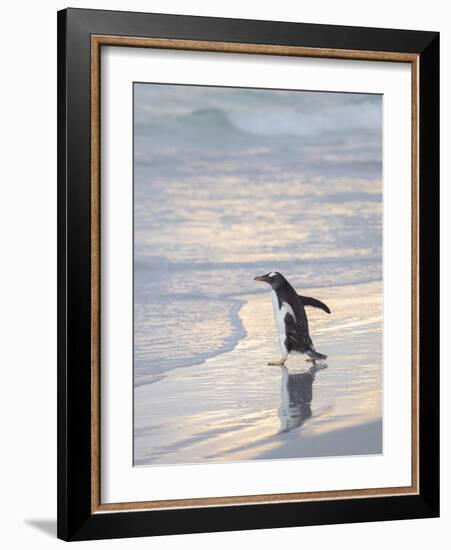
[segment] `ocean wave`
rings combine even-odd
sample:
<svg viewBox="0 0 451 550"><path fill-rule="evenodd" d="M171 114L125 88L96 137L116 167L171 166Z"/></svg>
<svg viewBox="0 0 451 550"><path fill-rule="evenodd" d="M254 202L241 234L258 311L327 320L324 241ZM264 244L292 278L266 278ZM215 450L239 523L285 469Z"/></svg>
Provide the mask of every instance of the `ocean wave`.
<svg viewBox="0 0 451 550"><path fill-rule="evenodd" d="M246 301L242 299L231 299L225 300L221 297L221 302L222 309L226 309L224 316L230 323L224 323L224 319L211 319L211 297L206 300L205 297L195 303L196 309L202 312L208 324L215 323L219 324L218 329L221 333L218 339L214 342L214 331L208 330L208 344L199 348L200 339L198 330L193 326L186 336L179 332L176 338L171 339L171 334L167 332L163 346L159 345L162 338L157 333L147 332L145 323L135 324L134 349L134 386L136 387L157 382L164 377L164 373L176 368L187 367L202 363L208 359L217 355L231 351L246 334L246 330L240 319L239 311ZM184 301L178 296L171 296L171 300L178 303L182 302L183 306L179 311L177 323L182 326L191 321L186 305L187 301L196 301L195 297L186 296ZM165 320L159 317L154 320L164 327L166 325ZM158 304L154 303L155 311L159 310L162 303ZM167 307L167 302L163 305Z"/></svg>
<svg viewBox="0 0 451 550"><path fill-rule="evenodd" d="M320 115L300 112L296 113L288 111L277 111L261 113L234 113L219 109L201 109L193 111L189 114L146 123L142 122L135 125L135 131L145 135L158 135L158 140L165 136L158 132L164 131L169 134L174 141L181 139L188 134L195 135L199 138L205 140L213 133L217 136L229 137L234 134L244 136L260 137L266 139L285 137L291 137L304 138L304 141L327 137L327 141L333 140L337 143L340 136L349 138L350 134L359 138L371 137L375 132L373 119L378 113L378 109L374 109L374 113L363 119L356 107L348 107L336 112L326 112Z"/></svg>
<svg viewBox="0 0 451 550"><path fill-rule="evenodd" d="M175 138L188 131L204 138L212 131L217 135L232 133L264 138L289 137L309 138L348 134L380 138L382 125L381 114L381 96L366 94L334 94L321 92L258 90L249 90L214 88L141 85L135 91L136 120L135 129L138 134L154 134L161 138L156 130L178 130L171 135Z"/></svg>

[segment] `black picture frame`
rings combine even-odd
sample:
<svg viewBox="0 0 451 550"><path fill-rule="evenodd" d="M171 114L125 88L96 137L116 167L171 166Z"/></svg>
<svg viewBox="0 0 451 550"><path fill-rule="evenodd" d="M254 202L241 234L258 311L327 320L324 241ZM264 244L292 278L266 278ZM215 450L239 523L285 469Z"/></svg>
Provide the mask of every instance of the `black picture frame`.
<svg viewBox="0 0 451 550"><path fill-rule="evenodd" d="M65 540L80 540L283 527L308 525L435 517L439 515L439 33L430 32L154 14L78 9L58 11L58 537ZM92 511L91 368L92 337L91 318L91 116L91 35L104 35L293 46L339 50L410 53L418 55L419 65L419 134L419 408L419 492L415 495L388 496L311 501L96 513Z"/></svg>

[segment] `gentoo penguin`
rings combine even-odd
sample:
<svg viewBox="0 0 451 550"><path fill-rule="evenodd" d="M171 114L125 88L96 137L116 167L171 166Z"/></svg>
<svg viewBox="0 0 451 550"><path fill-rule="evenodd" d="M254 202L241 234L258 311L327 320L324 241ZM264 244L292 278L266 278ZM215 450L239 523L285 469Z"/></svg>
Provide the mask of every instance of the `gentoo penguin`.
<svg viewBox="0 0 451 550"><path fill-rule="evenodd" d="M314 363L320 359L325 359L328 357L316 351L310 337L307 317L305 311L305 305L316 307L330 313L330 309L323 303L315 299L298 295L294 289L281 273L277 272L271 272L266 275L255 277L255 281L262 281L271 285L272 289L273 307L278 335L279 345L281 350L282 356L280 360L268 363L274 365L284 366L289 353L295 353L306 354Z"/></svg>

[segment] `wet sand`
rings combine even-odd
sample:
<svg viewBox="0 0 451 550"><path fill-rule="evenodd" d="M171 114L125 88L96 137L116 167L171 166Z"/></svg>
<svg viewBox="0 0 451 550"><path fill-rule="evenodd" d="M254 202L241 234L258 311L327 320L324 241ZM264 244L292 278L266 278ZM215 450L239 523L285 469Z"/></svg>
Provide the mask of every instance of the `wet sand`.
<svg viewBox="0 0 451 550"><path fill-rule="evenodd" d="M271 301L269 292L244 297L245 303L239 312L246 334L232 350L208 359L201 364L175 369L156 382L135 388L135 465L171 464L289 458L378 454L382 451L382 308L381 282L309 290L309 294L322 300L330 306L332 315L309 307L310 331L316 348L330 357L315 368L301 356L290 357L285 368L268 366L267 361L279 357Z"/></svg>

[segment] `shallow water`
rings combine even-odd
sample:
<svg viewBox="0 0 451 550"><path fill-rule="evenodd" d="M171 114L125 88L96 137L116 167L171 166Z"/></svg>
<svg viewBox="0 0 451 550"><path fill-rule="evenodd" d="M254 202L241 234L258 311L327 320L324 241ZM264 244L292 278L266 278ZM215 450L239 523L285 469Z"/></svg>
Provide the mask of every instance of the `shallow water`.
<svg viewBox="0 0 451 550"><path fill-rule="evenodd" d="M291 453L278 445L283 438L324 425L337 431L380 420L381 365L382 229L381 97L369 95L266 91L135 84L134 183L134 332L135 460L137 464L170 463L203 460L233 460L262 454L262 437L269 446L266 452ZM299 378L265 363L278 355L270 296L252 277L273 270L281 271L302 294L317 297L333 308L332 316L310 309L312 337L318 350L329 355L328 369L306 374L309 365L298 359ZM380 438L377 426L372 445L361 443L356 452L380 452ZM315 452L343 452L337 441L330 449L321 444ZM286 387L287 403L281 399L282 387ZM297 424L292 430L284 430L280 418L288 426ZM299 457L309 452L295 447ZM348 444L344 453L357 450ZM276 443L268 443L281 430ZM310 405L306 396L313 391ZM305 384L312 379L312 390Z"/></svg>

